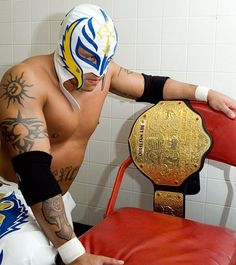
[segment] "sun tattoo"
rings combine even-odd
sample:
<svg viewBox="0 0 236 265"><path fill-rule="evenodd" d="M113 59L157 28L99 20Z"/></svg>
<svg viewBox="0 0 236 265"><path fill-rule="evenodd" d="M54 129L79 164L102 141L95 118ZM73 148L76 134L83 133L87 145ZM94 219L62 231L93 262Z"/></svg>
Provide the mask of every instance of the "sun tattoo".
<svg viewBox="0 0 236 265"><path fill-rule="evenodd" d="M19 77L17 75L13 78L12 74L10 72L7 82L2 84L2 87L5 91L0 97L1 98L8 100L7 109L11 103L15 104L13 103L17 102L21 105L23 106L22 102L25 96L26 97L33 99L33 97L31 97L28 95L27 94L27 89L25 88L31 87L34 85L29 85L25 83L27 81L23 80L24 71Z"/></svg>

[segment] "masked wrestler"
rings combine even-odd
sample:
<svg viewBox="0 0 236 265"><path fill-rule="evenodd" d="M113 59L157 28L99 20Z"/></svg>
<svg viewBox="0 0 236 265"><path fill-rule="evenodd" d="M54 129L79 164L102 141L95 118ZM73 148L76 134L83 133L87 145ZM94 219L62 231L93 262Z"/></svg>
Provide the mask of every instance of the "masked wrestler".
<svg viewBox="0 0 236 265"><path fill-rule="evenodd" d="M99 256L87 252L77 238L73 230L70 213L74 205L68 191L82 163L89 138L96 128L102 108L108 92L112 92L124 97L156 104L160 100L177 99L202 100L207 101L212 108L223 112L230 118L235 119L236 101L212 89L180 82L167 77L150 76L129 71L116 64L112 59L115 53L118 40L116 30L110 17L98 6L84 4L72 9L66 16L62 23L60 37L56 51L52 54L32 57L14 66L5 73L1 81L0 90L0 126L1 130L0 169L1 180L0 195L0 239L0 264L9 265L37 264L44 265L55 264L56 252L60 255L65 264L76 265L116 265L125 263L112 257Z"/></svg>

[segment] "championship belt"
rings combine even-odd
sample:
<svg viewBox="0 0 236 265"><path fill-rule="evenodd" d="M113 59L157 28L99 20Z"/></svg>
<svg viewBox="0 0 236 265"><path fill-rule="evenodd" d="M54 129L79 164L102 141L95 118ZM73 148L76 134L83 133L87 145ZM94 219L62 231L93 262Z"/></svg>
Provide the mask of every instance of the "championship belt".
<svg viewBox="0 0 236 265"><path fill-rule="evenodd" d="M184 217L185 213L185 202L186 184L191 176L202 169L206 155L211 146L211 138L205 128L201 116L192 109L189 102L183 101L162 101L152 107L140 115L134 124L129 137L129 146L132 159L137 168L147 177L153 182L154 188L154 210L160 212L176 216Z"/></svg>

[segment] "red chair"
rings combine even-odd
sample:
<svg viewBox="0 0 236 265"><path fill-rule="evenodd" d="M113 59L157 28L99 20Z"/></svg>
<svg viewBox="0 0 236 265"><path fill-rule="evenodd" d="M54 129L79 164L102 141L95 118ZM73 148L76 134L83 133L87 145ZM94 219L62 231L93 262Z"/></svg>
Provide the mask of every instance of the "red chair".
<svg viewBox="0 0 236 265"><path fill-rule="evenodd" d="M134 159L134 156L127 158L120 167L106 211L104 219L80 237L82 243L88 252L95 254L108 256L124 260L126 265L231 265L236 264L236 232L226 228L205 224L198 222L185 219L181 217L172 216L175 211L167 211L168 214L157 212L164 207L158 207L153 211L130 207L126 208L115 209L115 205L124 172ZM207 104L198 102L191 102L192 107L196 112L200 114L209 133L212 139L210 150L205 150L202 155L201 163L203 163L205 157L231 165L236 167L236 120L230 120L223 114L212 110ZM160 188L165 192L168 185L164 184L163 188L158 184L155 192L159 192ZM142 167L138 166L140 170L146 175ZM173 104L185 104L180 101ZM181 183L174 183L178 187ZM197 170L201 170L201 164ZM154 196L157 200L158 202L158 196ZM142 146L138 150L141 152ZM171 112L167 114L172 116ZM184 179L182 183L187 182ZM154 199L154 208L155 206L155 198Z"/></svg>

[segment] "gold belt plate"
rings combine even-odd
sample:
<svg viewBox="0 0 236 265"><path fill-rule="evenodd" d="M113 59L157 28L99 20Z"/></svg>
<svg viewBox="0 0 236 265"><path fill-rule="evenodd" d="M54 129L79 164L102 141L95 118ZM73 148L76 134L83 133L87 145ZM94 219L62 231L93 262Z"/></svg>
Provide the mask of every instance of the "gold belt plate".
<svg viewBox="0 0 236 265"><path fill-rule="evenodd" d="M138 169L153 181L156 185L163 185L180 186L186 178L195 172L201 170L201 163L211 145L211 139L204 127L201 116L194 111L183 101L162 101L141 114L134 124L129 137L129 146L134 164L138 167Z"/></svg>

